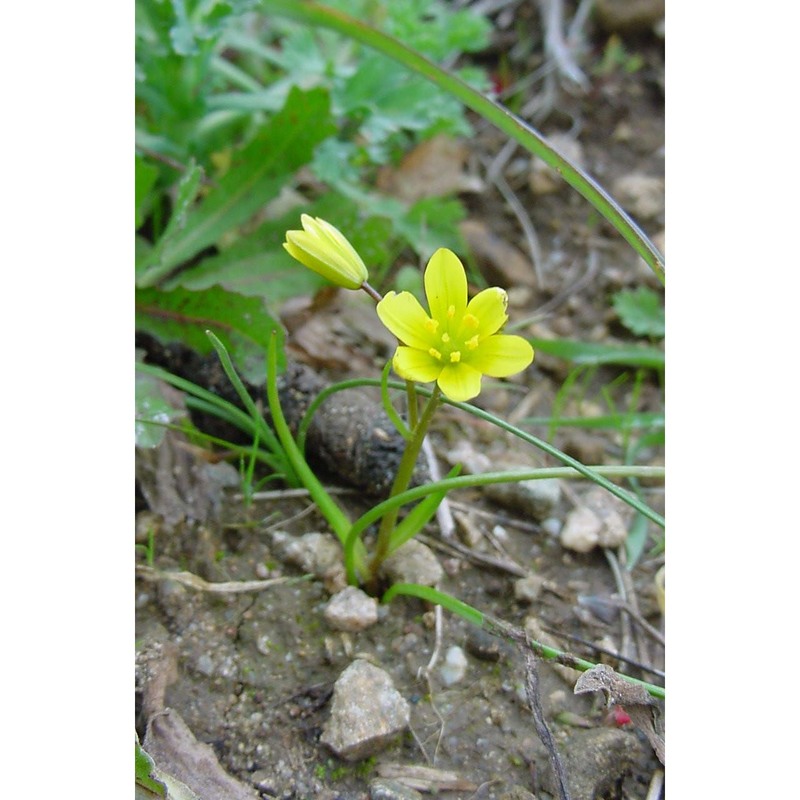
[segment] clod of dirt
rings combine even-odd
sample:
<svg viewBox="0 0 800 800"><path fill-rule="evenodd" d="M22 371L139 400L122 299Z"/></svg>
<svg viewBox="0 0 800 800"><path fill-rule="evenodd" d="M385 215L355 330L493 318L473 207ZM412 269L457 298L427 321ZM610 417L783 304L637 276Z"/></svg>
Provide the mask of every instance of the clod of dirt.
<svg viewBox="0 0 800 800"><path fill-rule="evenodd" d="M572 800L599 800L606 797L621 797L621 787L623 780L636 764L646 757L645 748L634 734L617 728L576 729L572 730L570 747L565 753L565 766L569 781Z"/></svg>
<svg viewBox="0 0 800 800"><path fill-rule="evenodd" d="M331 598L324 611L324 616L329 625L334 629L349 632L357 632L365 629L375 624L378 618L377 600L356 587L348 586Z"/></svg>
<svg viewBox="0 0 800 800"><path fill-rule="evenodd" d="M444 570L432 550L421 542L413 539L403 545L383 562L383 573L394 583L416 583L426 586L436 586L444 576Z"/></svg>
<svg viewBox="0 0 800 800"><path fill-rule="evenodd" d="M320 741L328 746L336 755L347 761L357 761L378 753L409 725L410 713L409 704L395 688L391 676L382 669L362 659L357 659L340 676L335 684L330 718L324 727Z"/></svg>

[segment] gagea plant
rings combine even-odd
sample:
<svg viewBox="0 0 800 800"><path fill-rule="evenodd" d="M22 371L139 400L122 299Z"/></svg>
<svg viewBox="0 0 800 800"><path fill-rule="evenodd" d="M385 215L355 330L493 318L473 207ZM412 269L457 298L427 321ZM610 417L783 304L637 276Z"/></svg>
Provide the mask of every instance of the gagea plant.
<svg viewBox="0 0 800 800"><path fill-rule="evenodd" d="M311 405L295 440L281 409L277 385L279 331L273 332L267 352L267 396L275 431L296 478L305 486L341 543L348 582L378 594L381 588L381 569L387 557L420 532L433 516L449 491L470 486L545 478L588 478L624 500L647 517L663 526L663 518L634 496L609 481L608 477L655 476L654 468L633 466L613 467L587 467L551 445L466 402L481 393L483 377L504 378L525 370L534 361L534 349L524 337L502 333L508 319L506 291L496 287L485 289L469 299L466 272L457 255L445 247L434 251L423 274L427 309L411 293L390 291L383 297L368 281L368 270L362 258L341 231L323 219L301 215L301 230L288 230L284 247L297 261L341 288L365 291L375 302L378 317L399 343L381 378L360 382L381 387L384 407L406 443L389 496L352 522L307 464L303 451L304 435L311 415L327 395L324 391ZM409 488L421 449L435 412L445 402L524 440L562 462L565 467L461 476L457 467L443 480ZM384 603L401 593L437 603L481 626L490 621L479 611L433 587L405 583L392 585L383 596ZM246 393L224 346L211 332L207 333L240 395ZM396 388L405 388L405 417L394 408L389 391ZM379 530L369 551L362 536L376 522ZM557 658L564 655L532 642L542 657ZM404 383L390 382L387 375L391 367ZM594 665L578 660L571 664L581 670ZM648 690L662 695L664 690L646 684ZM411 506L401 518L400 511L404 506Z"/></svg>

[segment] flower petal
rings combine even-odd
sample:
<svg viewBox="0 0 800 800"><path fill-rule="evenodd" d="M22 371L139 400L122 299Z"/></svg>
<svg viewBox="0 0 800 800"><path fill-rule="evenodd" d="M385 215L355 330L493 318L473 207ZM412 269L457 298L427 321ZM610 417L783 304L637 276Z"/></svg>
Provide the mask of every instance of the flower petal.
<svg viewBox="0 0 800 800"><path fill-rule="evenodd" d="M481 387L481 372L466 363L461 363L447 365L443 368L437 380L438 385L445 396L454 401L465 401L479 395Z"/></svg>
<svg viewBox="0 0 800 800"><path fill-rule="evenodd" d="M428 316L414 295L409 292L404 291L398 294L390 290L377 305L377 314L386 328L404 344L426 352L437 343L430 329L425 324L430 322Z"/></svg>
<svg viewBox="0 0 800 800"><path fill-rule="evenodd" d="M482 373L494 377L506 377L517 373L528 367L532 362L534 355L533 347L523 337L512 335L493 335L480 342L477 348L468 355L468 364Z"/></svg>
<svg viewBox="0 0 800 800"><path fill-rule="evenodd" d="M469 303L466 311L480 321L477 330L478 335L482 339L496 333L505 323L509 319L506 312L507 304L507 294L502 288L492 287L479 292Z"/></svg>
<svg viewBox="0 0 800 800"><path fill-rule="evenodd" d="M432 256L428 262L424 276L424 284L431 317L440 323L440 331L456 331L467 305L467 281L465 271L461 262L453 252L445 248L439 248ZM454 311L453 315L448 317L448 311L451 307Z"/></svg>
<svg viewBox="0 0 800 800"><path fill-rule="evenodd" d="M393 367L396 373L403 379L424 383L430 382L437 379L442 370L442 364L426 351L409 347L399 346L396 350L393 360Z"/></svg>

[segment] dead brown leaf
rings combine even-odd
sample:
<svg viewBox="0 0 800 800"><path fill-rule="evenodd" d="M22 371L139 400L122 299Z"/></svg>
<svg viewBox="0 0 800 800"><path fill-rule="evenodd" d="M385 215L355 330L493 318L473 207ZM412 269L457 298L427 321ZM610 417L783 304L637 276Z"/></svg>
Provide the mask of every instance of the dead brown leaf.
<svg viewBox="0 0 800 800"><path fill-rule="evenodd" d="M582 674L575 684L574 693L577 694L594 691L603 691L608 707L619 705L623 707L630 717L632 722L646 735L661 763L665 765L665 747L663 723L660 704L648 693L644 687L630 682L622 678L609 665L599 664Z"/></svg>
<svg viewBox="0 0 800 800"><path fill-rule="evenodd" d="M468 191L475 192L483 190L483 183L478 176L469 174L463 169L469 153L468 145L443 134L441 134L423 142L406 155L397 168L385 167L378 174L378 187L381 191L411 202L427 197L436 197Z"/></svg>

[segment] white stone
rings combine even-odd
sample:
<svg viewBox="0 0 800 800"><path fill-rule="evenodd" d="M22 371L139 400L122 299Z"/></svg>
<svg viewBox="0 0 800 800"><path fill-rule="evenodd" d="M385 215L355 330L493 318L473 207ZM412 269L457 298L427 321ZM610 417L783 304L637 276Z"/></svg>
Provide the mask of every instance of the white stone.
<svg viewBox="0 0 800 800"><path fill-rule="evenodd" d="M324 612L324 616L329 625L336 630L351 632L361 631L375 624L378 619L378 605L377 600L354 586L347 586L331 598Z"/></svg>
<svg viewBox="0 0 800 800"><path fill-rule="evenodd" d="M465 676L468 664L466 656L462 648L455 646L451 646L447 651L444 662L439 671L441 679L446 686L451 686L461 681Z"/></svg>
<svg viewBox="0 0 800 800"><path fill-rule="evenodd" d="M394 687L391 677L382 669L363 659L358 659L348 666L335 683L330 719L324 725L320 741L328 746L338 756L347 761L361 760L379 752L409 725L410 713L409 704Z"/></svg>

